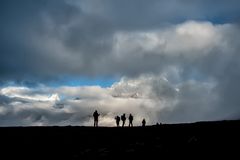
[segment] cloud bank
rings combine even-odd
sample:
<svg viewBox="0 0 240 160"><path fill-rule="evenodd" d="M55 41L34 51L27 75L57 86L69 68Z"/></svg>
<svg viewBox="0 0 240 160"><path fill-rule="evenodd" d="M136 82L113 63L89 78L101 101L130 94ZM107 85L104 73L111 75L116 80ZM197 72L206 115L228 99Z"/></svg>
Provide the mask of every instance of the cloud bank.
<svg viewBox="0 0 240 160"><path fill-rule="evenodd" d="M238 28L233 31L231 29L220 29L229 24L238 24L238 20L239 2L235 0L221 2L215 1L193 1L186 0L179 2L174 0L170 1L160 1L152 0L148 2L142 0L138 1L127 1L115 2L107 0L100 3L95 0L83 0L79 1L73 0L57 0L49 1L43 0L36 2L24 0L21 4L7 1L3 1L1 7L0 48L1 54L0 66L1 70L1 79L2 83L10 80L14 80L20 82L33 82L38 81L45 82L50 79L53 80L66 76L88 76L92 77L103 76L130 76L151 71L159 71L163 67L158 64L166 63L164 59L171 62L177 58L170 58L162 53L171 54L180 54L184 52L190 52L195 55L194 51L201 52L206 52L204 48L215 47L212 43L216 43L218 34L221 36L228 36L232 41L236 41L235 30L238 34ZM138 60L144 65L138 66ZM233 34L231 39L229 34ZM133 39L133 44L129 43Z"/></svg>
<svg viewBox="0 0 240 160"><path fill-rule="evenodd" d="M123 1L115 2L108 0L100 2L93 0L85 0L81 1L69 0L49 1L43 0L36 2L24 0L21 4L7 1L3 1L0 7L0 52L1 56L0 61L0 126L23 125L92 125L92 112L97 108L101 114L101 125L114 125L113 117L117 114L132 113L135 117L135 125L140 124L142 118L146 118L149 125L158 122L171 123L207 120L240 119L240 101L238 97L240 93L240 88L238 84L240 79L239 51L240 47L239 8L239 2L234 0L220 2L216 1L194 1L185 0L180 2L175 0L169 1ZM72 86L65 85L54 87L48 84L63 81L67 78L89 77L96 80L100 77L117 78L116 82L108 87L94 86Z"/></svg>

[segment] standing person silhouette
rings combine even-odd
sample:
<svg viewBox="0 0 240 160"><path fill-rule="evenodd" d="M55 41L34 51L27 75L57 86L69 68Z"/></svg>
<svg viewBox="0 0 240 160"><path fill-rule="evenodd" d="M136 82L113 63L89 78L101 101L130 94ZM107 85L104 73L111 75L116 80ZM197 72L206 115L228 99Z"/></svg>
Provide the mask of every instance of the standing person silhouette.
<svg viewBox="0 0 240 160"><path fill-rule="evenodd" d="M98 110L95 110L94 114L93 112L94 122L94 127L98 127L98 118L100 114L96 111Z"/></svg>
<svg viewBox="0 0 240 160"><path fill-rule="evenodd" d="M146 123L146 120L144 118L142 121L142 127L145 127Z"/></svg>
<svg viewBox="0 0 240 160"><path fill-rule="evenodd" d="M130 114L128 120L129 118L129 127L133 127L133 118L132 114Z"/></svg>
<svg viewBox="0 0 240 160"><path fill-rule="evenodd" d="M121 118L117 115L115 118L117 127L119 127L120 119Z"/></svg>
<svg viewBox="0 0 240 160"><path fill-rule="evenodd" d="M125 112L121 117L122 123L122 127L124 127L126 119Z"/></svg>

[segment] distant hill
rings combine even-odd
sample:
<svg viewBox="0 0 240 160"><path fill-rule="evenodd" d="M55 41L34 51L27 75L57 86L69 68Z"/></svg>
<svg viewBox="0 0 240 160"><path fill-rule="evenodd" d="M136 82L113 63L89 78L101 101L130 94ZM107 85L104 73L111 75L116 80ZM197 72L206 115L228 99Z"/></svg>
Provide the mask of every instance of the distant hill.
<svg viewBox="0 0 240 160"><path fill-rule="evenodd" d="M106 159L123 158L123 159L148 157L152 159L157 156L160 160L163 157L186 157L195 159L200 157L205 158L209 155L216 156L220 156L224 155L230 157L239 154L240 136L240 121L220 121L218 122L203 122L184 124L165 124L156 126L138 127L129 128L129 127L122 128L112 127L101 127L97 128L89 127L73 127L69 126L63 127L4 127L0 128L1 145L0 152L1 152L0 156L7 156L9 159L15 157L27 159L44 158L42 159L50 158L59 159L57 158L72 159Z"/></svg>

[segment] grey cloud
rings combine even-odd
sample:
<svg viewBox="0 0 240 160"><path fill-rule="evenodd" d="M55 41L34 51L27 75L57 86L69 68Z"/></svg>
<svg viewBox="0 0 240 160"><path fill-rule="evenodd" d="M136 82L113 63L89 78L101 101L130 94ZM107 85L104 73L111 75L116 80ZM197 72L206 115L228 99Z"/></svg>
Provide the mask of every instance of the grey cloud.
<svg viewBox="0 0 240 160"><path fill-rule="evenodd" d="M0 93L0 105L4 105L10 103L11 102L11 98L7 97L8 96L2 95Z"/></svg>
<svg viewBox="0 0 240 160"><path fill-rule="evenodd" d="M218 96L214 94L214 86L215 85L210 82L205 83L194 81L188 81L178 85L179 92L177 97L176 98L177 103L176 103L171 107L165 108L159 112L159 120L165 122L178 123L179 121L182 122L189 122L215 120L219 120L223 119L223 118L222 114L221 116L215 114L222 112L222 111L218 105ZM231 119L231 117L224 117L225 118ZM226 112L225 115L227 114Z"/></svg>
<svg viewBox="0 0 240 160"><path fill-rule="evenodd" d="M116 2L114 1L108 0L101 2L101 3L95 0L87 0L85 1L72 1L76 3L87 12L94 14L99 14L109 19L113 22L117 28L123 28L128 30L145 29L153 28L168 24L169 23L177 23L185 21L191 19L197 20L214 21L218 21L222 23L228 21L232 22L238 20L239 16L238 11L239 13L239 3L237 0L223 1L220 2L216 0L206 1L208 0L193 0L195 1L187 0L180 1L176 0L156 0L144 1L146 0L130 1L125 0ZM94 6L98 6L97 8Z"/></svg>
<svg viewBox="0 0 240 160"><path fill-rule="evenodd" d="M51 79L56 80L66 75L73 76L77 76L81 75L88 76L109 75L107 76L139 75L139 72L158 72L160 67L172 61L165 56L147 55L138 56L129 54L127 58L119 59L112 55L112 49L114 41L113 37L117 32L122 31L132 32L139 31L149 31L154 30L191 19L193 20L216 21L224 21L221 23L235 22L238 10L238 2L233 0L220 2L214 1L174 1L158 1L154 0L150 1L118 1L120 2L106 1L101 2L95 1L67 1L62 0L58 1L47 1L43 0L35 2L26 0L20 4L16 2L3 1L1 7L1 24L0 33L1 35L0 44L1 57L0 64L2 81L6 82L10 80L19 81L43 81ZM142 63L145 65L138 65Z"/></svg>
<svg viewBox="0 0 240 160"><path fill-rule="evenodd" d="M33 126L52 125L69 125L69 123L67 120L73 115L69 113L59 112L52 112L51 110L45 109L41 109L33 108L31 109L24 109L20 111L14 112L14 110L10 110L10 108L7 113L3 114L1 114L1 121L0 125L3 126Z"/></svg>

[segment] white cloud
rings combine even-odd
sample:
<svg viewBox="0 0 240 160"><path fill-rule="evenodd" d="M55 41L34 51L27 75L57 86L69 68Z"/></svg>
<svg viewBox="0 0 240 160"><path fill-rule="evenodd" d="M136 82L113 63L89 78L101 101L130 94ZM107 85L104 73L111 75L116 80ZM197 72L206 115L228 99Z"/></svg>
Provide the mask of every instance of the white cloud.
<svg viewBox="0 0 240 160"><path fill-rule="evenodd" d="M223 44L225 40L224 33L225 32L234 27L234 25L228 24L219 25L215 25L209 22L189 21L180 24L171 26L167 28L163 28L156 30L145 31L127 32L119 32L114 35L114 53L120 56L131 54L165 54L169 56L177 56L180 54L193 57L194 56L200 57L210 53L212 49L218 47L222 48L225 47ZM192 55L196 53L198 55Z"/></svg>
<svg viewBox="0 0 240 160"><path fill-rule="evenodd" d="M55 102L60 100L60 99L58 95L59 94L53 93L50 95L46 93L47 94L40 94L35 91L30 89L26 87L5 87L0 90L0 94L7 96L11 98L18 98L25 99L29 101L46 101Z"/></svg>
<svg viewBox="0 0 240 160"><path fill-rule="evenodd" d="M45 90L54 96L51 97L65 96L65 98L56 102L64 105L61 107L54 107L55 104L50 101L30 101L31 94L28 98L24 97L25 92L18 92L24 88L19 87L11 88L6 87L1 89L3 95L6 96L18 94L21 98L25 100L25 103L14 103L18 101L13 98L12 103L1 107L1 115L6 113L9 122L3 121L0 125L92 125L92 113L96 108L101 115L100 118L100 125L107 126L114 126L115 124L114 118L116 114L120 115L124 113L128 114L131 113L134 115L134 125L141 125L142 118L146 118L149 124L154 124L157 122L167 122L171 123L180 122L187 122L203 120L214 120L214 118L222 118L207 116L218 108L215 107L216 95L212 95L215 85L213 82L209 82L191 81L182 83L174 84L167 80L167 78L162 75L143 75L137 78L123 78L108 88L104 88L97 86L71 87L47 88L39 88L37 89L25 88L25 90L32 93L34 99L35 93L42 94L43 97L47 93L39 93L39 91ZM11 94L9 94L10 91L6 92L6 90L11 90Z"/></svg>

